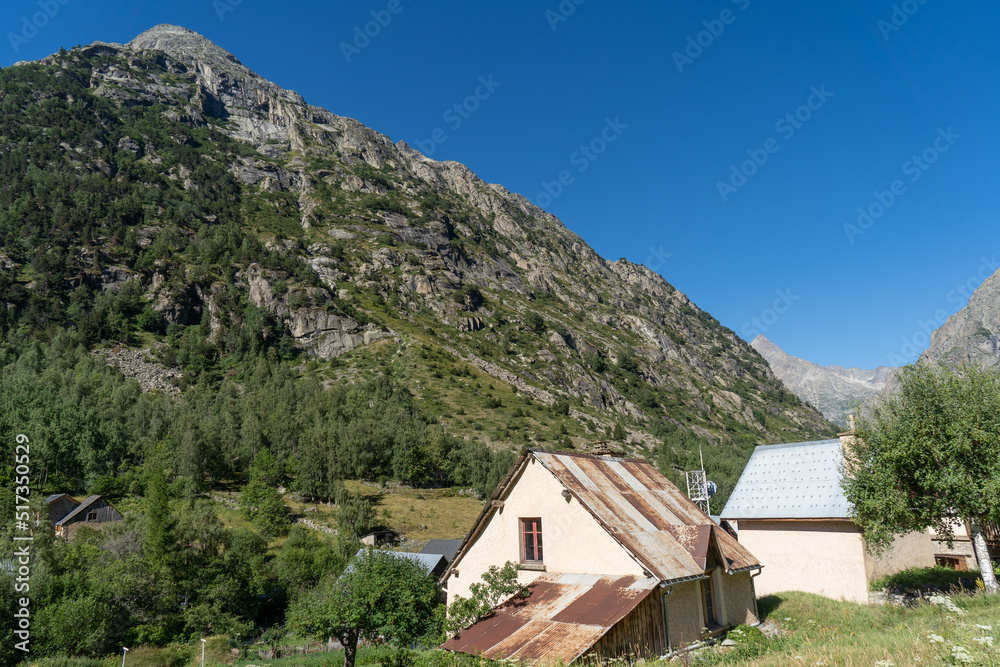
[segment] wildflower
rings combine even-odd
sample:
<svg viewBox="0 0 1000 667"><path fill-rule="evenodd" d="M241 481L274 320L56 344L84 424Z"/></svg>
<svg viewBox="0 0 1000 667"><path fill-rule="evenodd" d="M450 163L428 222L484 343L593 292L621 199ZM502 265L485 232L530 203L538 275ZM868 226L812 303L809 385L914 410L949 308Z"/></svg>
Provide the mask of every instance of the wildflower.
<svg viewBox="0 0 1000 667"><path fill-rule="evenodd" d="M974 659L967 649L959 645L952 645L952 658L957 662L966 663L970 663L974 662Z"/></svg>
<svg viewBox="0 0 1000 667"><path fill-rule="evenodd" d="M944 638L940 635L931 633L927 637L930 643L944 643Z"/></svg>
<svg viewBox="0 0 1000 667"><path fill-rule="evenodd" d="M949 611L959 616L967 614L966 610L962 609L956 605L954 603L948 595L932 595L927 598L927 601L938 606L942 606Z"/></svg>
<svg viewBox="0 0 1000 667"><path fill-rule="evenodd" d="M973 641L984 645L988 647L993 647L993 637L987 636L981 637L973 638Z"/></svg>
<svg viewBox="0 0 1000 667"><path fill-rule="evenodd" d="M895 663L891 660L885 659L887 660L880 660L874 663L874 667L895 667Z"/></svg>
<svg viewBox="0 0 1000 667"><path fill-rule="evenodd" d="M785 617L784 620L786 621L790 621L793 620L789 617Z"/></svg>
<svg viewBox="0 0 1000 667"><path fill-rule="evenodd" d="M992 631L993 627L992 625L988 625L976 624L976 627L983 630L988 631Z"/></svg>

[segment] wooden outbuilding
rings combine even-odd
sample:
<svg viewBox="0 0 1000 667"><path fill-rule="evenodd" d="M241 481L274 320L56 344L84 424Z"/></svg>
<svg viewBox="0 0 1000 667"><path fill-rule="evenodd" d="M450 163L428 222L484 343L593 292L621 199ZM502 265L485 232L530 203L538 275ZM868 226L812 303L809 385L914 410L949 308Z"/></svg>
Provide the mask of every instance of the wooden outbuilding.
<svg viewBox="0 0 1000 667"><path fill-rule="evenodd" d="M124 519L123 515L108 502L102 495L91 495L81 502L65 494L56 494L45 499L50 508L50 516L55 527L56 535L70 540L74 531L80 525L88 525L94 528L100 528L103 524L120 521Z"/></svg>

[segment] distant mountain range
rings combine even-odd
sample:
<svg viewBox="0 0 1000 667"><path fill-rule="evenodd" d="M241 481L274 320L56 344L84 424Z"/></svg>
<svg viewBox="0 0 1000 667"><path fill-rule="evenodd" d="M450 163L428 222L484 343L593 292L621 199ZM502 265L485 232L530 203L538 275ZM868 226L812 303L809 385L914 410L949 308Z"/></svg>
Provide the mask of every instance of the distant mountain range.
<svg viewBox="0 0 1000 667"><path fill-rule="evenodd" d="M750 343L768 362L774 372L795 395L817 408L827 419L841 426L847 427L847 418L857 403L863 402L882 391L890 377L897 369L889 366L882 366L869 370L832 365L824 367L809 361L789 355L763 335L759 335Z"/></svg>

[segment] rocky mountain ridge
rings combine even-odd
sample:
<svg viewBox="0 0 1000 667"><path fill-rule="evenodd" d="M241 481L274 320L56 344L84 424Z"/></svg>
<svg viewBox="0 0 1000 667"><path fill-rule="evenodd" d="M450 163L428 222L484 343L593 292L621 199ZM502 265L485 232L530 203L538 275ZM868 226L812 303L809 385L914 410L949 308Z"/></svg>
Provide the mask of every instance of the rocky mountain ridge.
<svg viewBox="0 0 1000 667"><path fill-rule="evenodd" d="M896 368L883 366L868 370L834 365L824 367L809 361L789 355L763 335L757 335L751 344L768 362L775 374L796 396L814 406L830 421L843 427L847 427L847 418L857 404L863 403L883 390Z"/></svg>
<svg viewBox="0 0 1000 667"><path fill-rule="evenodd" d="M932 332L928 348L919 357L919 363L942 363L952 366L968 363L988 368L996 367L1000 360L1000 269L984 280L980 286L972 293L966 306L950 317L937 329ZM989 262L992 267L996 262Z"/></svg>
<svg viewBox="0 0 1000 667"><path fill-rule="evenodd" d="M659 447L665 466L686 467L693 443L704 442L743 458L755 444L807 439L832 433L834 427L785 389L759 354L652 270L625 260L606 261L554 216L499 185L485 183L459 162L438 162L355 121L307 104L302 96L259 77L230 54L191 30L162 24L124 45L99 42L16 68L45 83L35 96L49 96L80 117L76 141L63 143L46 168L124 190L138 183L178 203L169 206L144 204L141 191L129 193L124 227L52 238L37 230L49 253L73 258L60 281L48 280L48 293L66 301L81 285L106 295L137 289L152 318L161 317L169 332L163 364L191 363L193 342L177 342L197 328L213 355L224 356L286 336L315 359L308 366L330 383L370 372L372 365L397 369L451 432L505 447L555 442L560 446L580 446L618 431L634 452ZM19 277L14 311L41 288L30 267L45 264L29 250L11 245L0 249ZM551 407L563 422L529 415L530 400ZM21 143L45 141L44 128ZM0 144L0 154L24 147ZM216 262L223 252L236 253L231 260Z"/></svg>

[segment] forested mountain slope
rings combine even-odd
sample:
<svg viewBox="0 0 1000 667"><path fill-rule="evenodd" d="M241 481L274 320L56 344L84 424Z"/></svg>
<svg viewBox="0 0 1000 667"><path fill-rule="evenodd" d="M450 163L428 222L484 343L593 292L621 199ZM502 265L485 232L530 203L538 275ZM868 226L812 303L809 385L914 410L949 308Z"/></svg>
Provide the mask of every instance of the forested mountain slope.
<svg viewBox="0 0 1000 667"><path fill-rule="evenodd" d="M118 483L152 464L197 490L242 477L263 450L285 466L299 492L328 498L339 479L383 477L416 484L457 484L489 489L510 459L492 454L529 445L584 448L595 439L614 438L634 452L655 460L674 480L695 462L701 444L710 473L727 494L754 445L830 436L833 426L783 387L760 355L655 273L625 260L607 262L552 215L498 185L484 183L462 164L435 161L352 120L307 104L300 95L264 80L210 41L181 27L157 26L126 45L97 43L0 71L0 317L4 448L16 432L31 432L38 443L33 463L47 488L80 492ZM122 368L144 384L124 379L89 352L140 348L155 365ZM149 368L177 368L179 395L141 391L156 384Z"/></svg>

